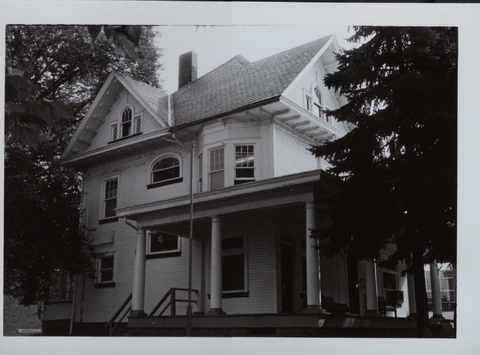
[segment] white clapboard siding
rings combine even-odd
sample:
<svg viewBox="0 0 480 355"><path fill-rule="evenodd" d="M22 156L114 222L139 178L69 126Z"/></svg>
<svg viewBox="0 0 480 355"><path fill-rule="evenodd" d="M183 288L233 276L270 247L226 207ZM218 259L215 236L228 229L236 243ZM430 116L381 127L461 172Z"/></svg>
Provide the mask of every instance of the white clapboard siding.
<svg viewBox="0 0 480 355"><path fill-rule="evenodd" d="M118 100L114 103L112 109L106 115L106 120L100 129L92 144L88 149L91 150L106 146L111 139L111 126L114 124L120 124L122 112L127 105L132 108L133 113L132 115L132 119L139 114L142 115L142 133L145 134L157 131L162 129L161 125L158 123L139 101L134 98L125 88L120 95ZM120 138L120 125L118 125L117 137Z"/></svg>
<svg viewBox="0 0 480 355"><path fill-rule="evenodd" d="M319 168L319 161L308 149L310 145L299 137L293 132L291 132L287 129L276 125L274 126L275 132L274 136L275 140L274 144L275 150L274 155L275 177L287 175L307 171L314 170Z"/></svg>

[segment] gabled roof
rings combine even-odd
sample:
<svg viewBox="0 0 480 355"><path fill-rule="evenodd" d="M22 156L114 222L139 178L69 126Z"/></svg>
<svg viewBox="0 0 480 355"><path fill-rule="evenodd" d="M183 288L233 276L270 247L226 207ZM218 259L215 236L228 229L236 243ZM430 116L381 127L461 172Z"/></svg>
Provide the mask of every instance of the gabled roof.
<svg viewBox="0 0 480 355"><path fill-rule="evenodd" d="M163 128L168 127L168 96L161 90L144 83L135 80L129 77L125 77L113 71L103 85L62 155L62 160L72 154L82 153L88 150L90 146L98 134L104 123L108 112L118 99L121 92L125 89L134 97L139 101L142 106L146 109Z"/></svg>
<svg viewBox="0 0 480 355"><path fill-rule="evenodd" d="M173 112L175 125L179 125L190 122L200 120L222 114L266 100L278 97L286 90L293 81L327 43L332 36L328 36L291 49L255 62L250 62L241 56L237 56L221 66L182 88L173 94L173 102L174 108Z"/></svg>

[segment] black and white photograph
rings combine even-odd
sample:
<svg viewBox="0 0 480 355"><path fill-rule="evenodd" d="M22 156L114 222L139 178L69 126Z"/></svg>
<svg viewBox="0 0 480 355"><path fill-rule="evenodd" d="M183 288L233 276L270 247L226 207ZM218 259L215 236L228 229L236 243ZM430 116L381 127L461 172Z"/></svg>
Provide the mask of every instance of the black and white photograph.
<svg viewBox="0 0 480 355"><path fill-rule="evenodd" d="M477 115L471 108L479 91L470 86L479 77L471 53L479 54L475 14L480 15L479 5L403 4L399 5L239 3L73 2L46 4L53 12L15 14L16 4L0 3L8 15L2 15L4 75L3 193L3 334L0 353L17 354L154 352L211 354L274 353L358 353L361 347L374 354L388 352L439 353L476 353L480 347L472 334L479 334L470 317L478 312L478 287L468 288L475 279L475 235L478 230L475 181L480 177L475 167ZM420 17L429 11L436 16Z"/></svg>

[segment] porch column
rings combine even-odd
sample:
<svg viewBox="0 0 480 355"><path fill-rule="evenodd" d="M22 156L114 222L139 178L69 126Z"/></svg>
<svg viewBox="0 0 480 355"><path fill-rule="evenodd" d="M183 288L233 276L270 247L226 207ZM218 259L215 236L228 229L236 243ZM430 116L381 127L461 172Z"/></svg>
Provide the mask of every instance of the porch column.
<svg viewBox="0 0 480 355"><path fill-rule="evenodd" d="M365 268L366 290L366 314L378 314L378 296L377 292L376 271L375 262L368 260L365 263Z"/></svg>
<svg viewBox="0 0 480 355"><path fill-rule="evenodd" d="M222 310L222 249L221 224L220 217L214 216L212 219L211 244L211 265L210 288L211 297L210 306L210 314L220 314L224 313Z"/></svg>
<svg viewBox="0 0 480 355"><path fill-rule="evenodd" d="M321 300L320 277L320 271L319 254L316 248L318 245L318 240L310 237L311 231L317 228L316 219L316 213L314 201L306 202L306 267L307 289L307 310L321 310Z"/></svg>
<svg viewBox="0 0 480 355"><path fill-rule="evenodd" d="M430 265L430 274L431 282L432 296L433 310L433 314L432 319L444 319L442 312L441 295L440 290L437 263L435 259Z"/></svg>
<svg viewBox="0 0 480 355"><path fill-rule="evenodd" d="M411 318L416 318L416 302L415 293L414 276L411 274L407 274L408 297L409 303L409 313L408 317Z"/></svg>
<svg viewBox="0 0 480 355"><path fill-rule="evenodd" d="M145 280L146 252L146 230L142 228L137 229L137 239L135 255L133 282L132 305L132 310L130 316L141 316L145 315L144 308Z"/></svg>

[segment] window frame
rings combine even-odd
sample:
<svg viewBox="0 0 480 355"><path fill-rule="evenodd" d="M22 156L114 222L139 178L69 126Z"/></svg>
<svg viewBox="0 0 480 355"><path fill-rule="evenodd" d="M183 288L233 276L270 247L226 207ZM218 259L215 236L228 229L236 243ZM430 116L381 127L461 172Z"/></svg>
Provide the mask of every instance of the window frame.
<svg viewBox="0 0 480 355"><path fill-rule="evenodd" d="M113 209L117 209L119 205L119 196L120 182L120 178L117 174L117 176L113 176L109 177L103 179L102 183L101 194L101 203L100 214L99 218L100 224L109 222L118 221L118 217L115 212L115 216L106 216L106 204L107 198L106 199L107 186L107 182L115 180L117 181L115 200L116 198L115 208ZM114 198L110 198L110 200L112 199Z"/></svg>
<svg viewBox="0 0 480 355"><path fill-rule="evenodd" d="M129 104L124 105L119 116L110 126L110 137L109 143L111 143L119 141L142 134L143 132L143 111L136 113L134 107ZM124 126L123 118L123 114L127 109L131 111L130 129L130 133L126 135L123 135L123 124Z"/></svg>
<svg viewBox="0 0 480 355"><path fill-rule="evenodd" d="M222 237L222 248L221 252L222 260L222 279L224 276L225 272L223 264L224 260L224 257L239 255L243 255L244 266L243 271L243 289L233 290L224 290L224 284L222 281L222 298L241 297L248 297L249 293L249 285L248 281L249 277L248 272L248 250L247 241L248 239L246 233L234 233ZM233 248L225 250L223 249L225 240L236 238L240 238L239 237L243 239L243 244L241 248Z"/></svg>
<svg viewBox="0 0 480 355"><path fill-rule="evenodd" d="M181 256L182 248L182 242L181 237L172 234L159 231L151 230L147 230L146 241L146 258L149 259L157 258L170 257ZM151 235L155 233L159 233L173 237L177 237L177 248L175 249L163 251L155 252L151 252Z"/></svg>
<svg viewBox="0 0 480 355"><path fill-rule="evenodd" d="M234 143L233 146L233 153L234 157L233 162L233 184L234 186L241 185L245 183L254 182L257 180L256 177L256 167L255 163L256 159L255 151L256 151L254 143ZM253 167L241 167L237 168L236 164L237 160L237 147L244 147L242 146L248 147L252 147L253 159ZM237 170L241 170L239 169L249 169L253 170L253 177L249 178L245 178L237 177Z"/></svg>
<svg viewBox="0 0 480 355"><path fill-rule="evenodd" d="M208 149L208 183L209 191L215 191L223 189L226 186L225 181L226 174L225 153L226 150L224 145L220 145L222 146L213 147ZM222 154L223 158L222 165L223 165L221 169L213 170L212 172L212 152L220 149L222 150ZM218 188L213 189L212 186L212 174L216 173L220 173L218 172L223 172L223 177L222 186Z"/></svg>
<svg viewBox="0 0 480 355"><path fill-rule="evenodd" d="M75 291L75 276L68 272L63 268L59 268L61 269L56 270L52 276L53 280L50 289L49 301L53 303L58 302L72 302Z"/></svg>
<svg viewBox="0 0 480 355"><path fill-rule="evenodd" d="M116 261L115 252L107 252L97 257L96 262L96 268L95 287L114 287L116 284ZM102 259L112 258L112 268L102 269ZM102 280L102 271L106 271L108 270L112 270L112 278L107 280Z"/></svg>
<svg viewBox="0 0 480 355"><path fill-rule="evenodd" d="M170 153L161 156L157 158L150 164L149 169L149 174L148 178L147 189L178 183L183 181L183 162L182 157L178 154ZM173 158L178 160L178 176L173 178L168 179L155 182L153 182L153 175L154 173L153 169L156 164L163 160L169 158ZM171 167L167 168L167 169L171 169ZM156 172L161 170L156 170Z"/></svg>

